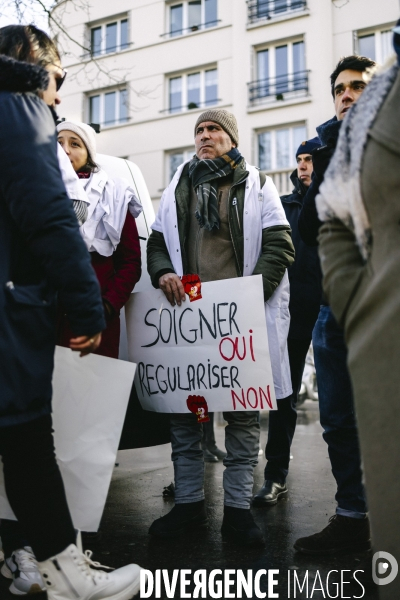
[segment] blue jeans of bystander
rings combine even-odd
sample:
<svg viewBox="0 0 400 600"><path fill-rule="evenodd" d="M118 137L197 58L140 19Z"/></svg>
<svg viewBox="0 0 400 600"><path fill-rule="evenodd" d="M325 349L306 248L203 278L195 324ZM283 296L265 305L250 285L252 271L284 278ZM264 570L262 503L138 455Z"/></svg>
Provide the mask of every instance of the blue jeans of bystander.
<svg viewBox="0 0 400 600"><path fill-rule="evenodd" d="M362 482L361 462L351 383L347 366L347 349L345 344L343 331L336 322L329 306L322 306L313 332L313 340L314 356L317 378L321 424L324 430L323 437L328 446L328 450L333 474L337 484L337 492L335 497L338 504L336 514L357 518L363 518L367 510L364 488Z"/></svg>

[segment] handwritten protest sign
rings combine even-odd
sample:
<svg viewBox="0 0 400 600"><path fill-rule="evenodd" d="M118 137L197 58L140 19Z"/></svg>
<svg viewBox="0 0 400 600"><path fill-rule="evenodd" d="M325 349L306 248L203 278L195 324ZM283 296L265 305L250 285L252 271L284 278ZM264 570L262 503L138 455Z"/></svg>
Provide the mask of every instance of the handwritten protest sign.
<svg viewBox="0 0 400 600"><path fill-rule="evenodd" d="M81 359L77 353L66 348L56 347L55 366L53 377L53 422L56 453L63 479L74 525L78 529L85 531L97 531L105 505L135 371L136 365L130 363L92 354ZM2 468L0 471L0 518L15 519L5 493Z"/></svg>
<svg viewBox="0 0 400 600"><path fill-rule="evenodd" d="M172 307L161 290L152 290L133 294L127 307L128 353L130 359L137 364L135 384L143 409L160 412L194 412L200 421L207 420L207 411L232 411L276 409L276 404L269 353L261 275L256 276L204 283L201 288L202 298L190 303L188 299L180 306Z"/></svg>

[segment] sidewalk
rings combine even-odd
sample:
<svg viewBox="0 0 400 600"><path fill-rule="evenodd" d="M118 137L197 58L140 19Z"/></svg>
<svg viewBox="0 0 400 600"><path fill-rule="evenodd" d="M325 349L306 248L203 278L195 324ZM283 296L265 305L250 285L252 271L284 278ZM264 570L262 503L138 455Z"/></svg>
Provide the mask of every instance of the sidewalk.
<svg viewBox="0 0 400 600"><path fill-rule="evenodd" d="M267 542L265 549L244 549L222 541L220 531L223 510L222 463L206 465L206 492L209 527L205 532L190 534L181 539L170 541L152 539L147 532L152 521L170 510L174 501L162 499L162 489L174 480L169 445L137 450L123 451L118 454L119 465L115 470L101 528L102 540L92 547L95 559L106 565L118 567L130 562L136 562L153 572L157 569L193 569L241 569L245 572L249 569L279 569L279 598L320 599L329 597L326 588L326 576L330 570L351 570L342 577L347 582L363 556L308 557L294 552L293 543L298 538L318 531L327 525L329 517L335 512L335 483L331 473L326 444L322 439L317 402L307 401L299 409L298 425L292 448L293 458L288 479L289 495L275 506L267 509L253 509L256 521L265 534ZM334 587L335 574L331 574L330 597L361 597L367 600L378 600L378 591L367 589L363 597L361 586L344 585L343 594ZM293 592L293 569L296 573L301 584L308 569L309 592ZM255 474L255 489L262 485L264 459L261 455ZM8 583L2 578L0 585L0 600L8 600L13 597L7 591ZM217 445L223 447L224 427L216 426ZM265 447L267 427L267 415L263 415L261 440ZM317 591L320 587L318 580L311 596L317 570L323 583L324 591ZM261 589L267 593L266 576L261 581ZM288 593L288 569L290 573L291 588ZM181 598L178 586L175 598ZM37 595L34 600L42 600L42 595Z"/></svg>
<svg viewBox="0 0 400 600"><path fill-rule="evenodd" d="M334 569L354 571L363 555L321 558L308 557L294 552L293 543L298 538L318 531L327 525L329 517L335 513L335 483L331 472L326 443L322 439L317 402L308 401L299 408L298 424L292 448L293 458L288 479L289 495L275 506L267 509L253 509L256 521L266 535L267 544L264 550L239 548L222 541L220 531L223 510L222 463L206 465L206 494L209 523L208 531L189 535L183 539L168 542L152 539L146 532L154 519L167 513L173 505L171 500L165 501L161 495L163 487L174 480L169 445L140 450L119 452L119 465L116 469L103 521L103 539L99 547L104 553L110 551L114 564L119 566L126 561L136 561L146 569L209 569L280 569L280 598L288 598L287 581L287 569L296 569L301 583L309 570L309 598L317 569L324 583L325 597L329 597L325 585L327 572ZM255 474L255 489L263 484L264 459L261 455ZM361 596L362 590L357 584L353 591L348 584L344 589L344 596ZM267 429L267 415L263 415L261 439L265 448ZM223 448L224 427L216 427L217 444ZM363 597L367 600L378 600L377 590L367 590ZM322 592L314 591L313 599L325 598ZM333 598L337 594L333 586L329 592ZM306 594L297 592L297 598L307 598ZM107 561L107 555L102 554L101 561Z"/></svg>

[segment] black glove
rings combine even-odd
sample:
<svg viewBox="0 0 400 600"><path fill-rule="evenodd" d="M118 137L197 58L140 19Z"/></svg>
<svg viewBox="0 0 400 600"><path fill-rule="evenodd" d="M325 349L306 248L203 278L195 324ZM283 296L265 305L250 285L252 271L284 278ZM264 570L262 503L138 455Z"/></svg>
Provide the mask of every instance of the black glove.
<svg viewBox="0 0 400 600"><path fill-rule="evenodd" d="M326 145L316 149L312 152L313 162L313 171L316 177L320 183L323 181L324 175L327 168L335 151L335 147L330 145Z"/></svg>

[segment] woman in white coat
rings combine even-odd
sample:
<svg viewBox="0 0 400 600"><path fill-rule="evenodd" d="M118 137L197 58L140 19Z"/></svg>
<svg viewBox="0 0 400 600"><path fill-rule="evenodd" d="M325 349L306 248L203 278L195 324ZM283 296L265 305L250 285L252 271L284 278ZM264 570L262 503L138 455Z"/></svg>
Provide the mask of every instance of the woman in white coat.
<svg viewBox="0 0 400 600"><path fill-rule="evenodd" d="M128 181L121 179L111 179L107 173L96 165L96 134L93 128L83 123L64 121L57 126L58 142L65 152L87 195L89 202L87 219L80 229L83 238L91 255L92 264L100 284L107 323L107 328L103 333L101 345L95 353L113 358L118 358L120 333L120 311L127 301L141 274L141 262L140 247L135 218L142 212L142 207ZM62 310L59 315L57 344L66 346L70 335L69 324Z"/></svg>

